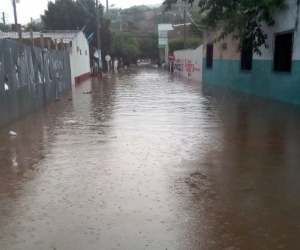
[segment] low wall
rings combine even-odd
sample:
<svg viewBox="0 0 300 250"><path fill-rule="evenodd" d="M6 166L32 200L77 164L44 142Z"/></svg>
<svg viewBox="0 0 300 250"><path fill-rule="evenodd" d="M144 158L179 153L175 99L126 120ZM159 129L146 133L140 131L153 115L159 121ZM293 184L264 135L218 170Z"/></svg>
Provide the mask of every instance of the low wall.
<svg viewBox="0 0 300 250"><path fill-rule="evenodd" d="M190 78L195 80L202 81L202 73L203 51L203 47L202 45L197 48L198 49L190 50L186 50L174 51L175 58L174 67L174 72L182 76Z"/></svg>
<svg viewBox="0 0 300 250"><path fill-rule="evenodd" d="M55 100L55 99L71 89L71 84L70 61L67 51L44 51L40 48L27 46L9 39L0 39L0 127L16 120L31 111L37 110L42 106Z"/></svg>

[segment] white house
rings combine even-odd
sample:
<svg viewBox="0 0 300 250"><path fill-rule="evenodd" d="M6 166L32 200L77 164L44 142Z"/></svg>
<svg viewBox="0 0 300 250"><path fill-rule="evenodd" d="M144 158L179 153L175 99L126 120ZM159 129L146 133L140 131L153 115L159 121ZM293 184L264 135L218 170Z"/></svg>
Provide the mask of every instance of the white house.
<svg viewBox="0 0 300 250"><path fill-rule="evenodd" d="M40 35L43 35L44 38L51 38L52 41L51 48L53 48L53 43L54 45L56 40L57 42L59 50L61 47L61 41L64 45L65 49L67 49L69 53L70 57L70 63L72 82L74 84L78 82L82 82L90 77L90 60L89 45L87 40L85 36L82 31L78 30L67 30L65 31L51 31L33 32L33 38L40 38ZM7 38L18 39L18 32L0 32L0 38ZM22 32L22 39L30 39L30 32ZM47 48L47 44L45 44L45 48Z"/></svg>

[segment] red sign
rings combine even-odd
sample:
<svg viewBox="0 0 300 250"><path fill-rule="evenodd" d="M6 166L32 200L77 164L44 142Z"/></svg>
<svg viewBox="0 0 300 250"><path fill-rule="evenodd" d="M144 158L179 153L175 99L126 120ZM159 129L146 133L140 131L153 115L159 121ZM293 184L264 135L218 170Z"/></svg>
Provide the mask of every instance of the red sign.
<svg viewBox="0 0 300 250"><path fill-rule="evenodd" d="M170 53L168 57L169 61L175 61L175 55L171 53Z"/></svg>

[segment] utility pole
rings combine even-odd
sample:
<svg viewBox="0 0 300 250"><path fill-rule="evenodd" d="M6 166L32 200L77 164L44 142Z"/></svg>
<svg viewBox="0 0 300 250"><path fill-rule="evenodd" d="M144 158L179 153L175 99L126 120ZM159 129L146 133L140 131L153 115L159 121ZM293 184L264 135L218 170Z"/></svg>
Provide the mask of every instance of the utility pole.
<svg viewBox="0 0 300 250"><path fill-rule="evenodd" d="M99 4L98 0L96 0L97 21L96 22L97 39L97 45L98 61L98 70L100 79L102 79L102 67L100 65L101 53L101 49L100 32L100 17L99 8Z"/></svg>
<svg viewBox="0 0 300 250"><path fill-rule="evenodd" d="M121 8L119 13L118 11L118 15L120 16L120 31L122 31L122 19Z"/></svg>
<svg viewBox="0 0 300 250"><path fill-rule="evenodd" d="M106 18L108 18L108 14L109 8L108 4L110 4L108 2L110 1L106 0Z"/></svg>
<svg viewBox="0 0 300 250"><path fill-rule="evenodd" d="M186 7L184 7L184 49L186 49Z"/></svg>
<svg viewBox="0 0 300 250"><path fill-rule="evenodd" d="M17 29L18 22L17 19L17 15L16 4L16 0L12 0L12 1L14 12L15 27L16 31Z"/></svg>
<svg viewBox="0 0 300 250"><path fill-rule="evenodd" d="M2 13L2 18L1 18L3 21L4 26L6 26L5 12Z"/></svg>

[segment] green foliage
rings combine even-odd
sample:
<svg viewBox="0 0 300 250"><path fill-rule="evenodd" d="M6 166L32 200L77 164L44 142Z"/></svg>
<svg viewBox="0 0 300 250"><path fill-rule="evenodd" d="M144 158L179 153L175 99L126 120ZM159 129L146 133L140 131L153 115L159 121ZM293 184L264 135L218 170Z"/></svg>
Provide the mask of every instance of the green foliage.
<svg viewBox="0 0 300 250"><path fill-rule="evenodd" d="M111 46L113 37L112 36L112 31L110 30L111 20L106 18L102 17L100 23L101 21L101 28L100 32L101 40L101 44L102 56L104 59L105 55L110 54ZM94 37L94 38L91 44L91 45L96 47L96 33Z"/></svg>
<svg viewBox="0 0 300 250"><path fill-rule="evenodd" d="M148 58L152 60L154 60L158 58L159 57L158 42L158 37L157 32L153 33L150 32L150 33L145 34L145 36L142 36L138 38L139 47L140 55L139 53L139 58L143 59L147 59Z"/></svg>
<svg viewBox="0 0 300 250"><path fill-rule="evenodd" d="M184 49L184 39L182 38L177 38L169 40L168 44L169 46L169 51L172 53L177 50L181 50ZM202 43L202 39L200 38L187 38L186 41L186 49L193 49L201 45Z"/></svg>
<svg viewBox="0 0 300 250"><path fill-rule="evenodd" d="M130 8L125 10L124 12L129 12L133 13L133 20L137 22L144 20L144 12L151 11L151 8L148 7L144 5L140 6L136 6L130 7Z"/></svg>
<svg viewBox="0 0 300 250"><path fill-rule="evenodd" d="M0 31L6 32L11 31L11 26L9 25L5 25L5 27L3 23L0 23Z"/></svg>
<svg viewBox="0 0 300 250"><path fill-rule="evenodd" d="M127 23L127 29L130 33L130 31L134 31L139 30L139 25L138 23L131 20L128 20Z"/></svg>
<svg viewBox="0 0 300 250"><path fill-rule="evenodd" d="M87 23L91 26L92 24L87 22L91 19L91 13L96 17L96 11L95 4L93 0L81 0L81 3L86 7L84 8L77 2L70 0L57 0L54 2L48 1L48 7L44 14L41 17L45 25L45 29L52 30L76 30L77 28L82 29ZM102 17L102 5L99 11Z"/></svg>
<svg viewBox="0 0 300 250"><path fill-rule="evenodd" d="M25 31L30 31L32 29L34 31L40 31L44 30L44 24L42 23L36 23L32 22L34 23L28 23L25 27Z"/></svg>
<svg viewBox="0 0 300 250"><path fill-rule="evenodd" d="M137 59L139 55L139 45L137 40L136 37L131 34L127 32L124 32L114 31L112 35L113 35L113 43L112 47L111 54L113 57L122 58L125 64L136 62Z"/></svg>
<svg viewBox="0 0 300 250"><path fill-rule="evenodd" d="M69 0L57 0L54 2L48 2L48 8L45 12L41 17L44 23L45 29L52 30L76 30L77 28L82 29L84 28L84 33L88 35L94 33L93 39L89 46L93 48L97 47L96 36L97 29L96 31L97 24L96 20L97 12L94 0L81 0L82 5L75 1ZM110 28L111 20L103 17L103 6L99 5L100 24L101 28L100 32L101 40L102 58L108 53L110 53L112 41L112 36Z"/></svg>
<svg viewBox="0 0 300 250"><path fill-rule="evenodd" d="M269 26L275 26L275 21L272 15L278 10L283 10L288 7L285 0L197 0L200 9L200 13L206 13L206 21L208 28L216 29L222 23L221 34L216 39L218 42L234 32L238 32L233 38L239 40L240 44L251 43L253 47L253 51L258 54L261 55L260 47L266 44L267 35L262 28L261 23L264 22ZM164 0L165 11L171 10L172 5L177 4L177 0ZM183 1L192 5L196 1L192 0L183 0Z"/></svg>
<svg viewBox="0 0 300 250"><path fill-rule="evenodd" d="M197 36L203 38L203 31L205 30L204 25L205 27L205 16L200 14L196 15L194 16L196 17L193 17L194 22L191 22L191 24L189 28L189 32L195 36Z"/></svg>

